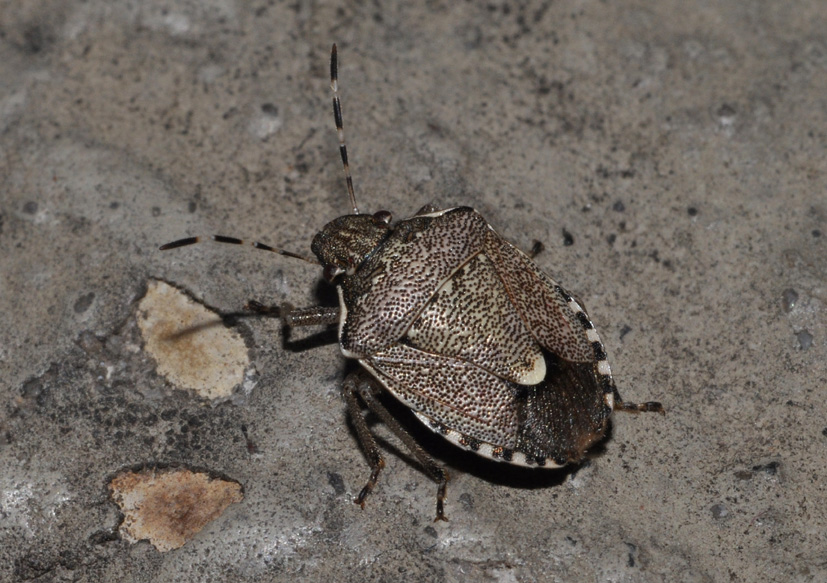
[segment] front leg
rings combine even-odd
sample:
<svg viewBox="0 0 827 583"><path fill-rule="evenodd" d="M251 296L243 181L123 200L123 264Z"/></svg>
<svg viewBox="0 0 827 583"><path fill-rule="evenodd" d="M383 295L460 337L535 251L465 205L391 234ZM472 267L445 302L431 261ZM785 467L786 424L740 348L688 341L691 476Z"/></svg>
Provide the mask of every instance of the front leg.
<svg viewBox="0 0 827 583"><path fill-rule="evenodd" d="M340 307L313 306L305 308L294 308L291 304L287 303L277 306L266 306L252 299L246 304L245 309L270 317L278 317L287 328L320 325L328 325L338 323L340 318Z"/></svg>

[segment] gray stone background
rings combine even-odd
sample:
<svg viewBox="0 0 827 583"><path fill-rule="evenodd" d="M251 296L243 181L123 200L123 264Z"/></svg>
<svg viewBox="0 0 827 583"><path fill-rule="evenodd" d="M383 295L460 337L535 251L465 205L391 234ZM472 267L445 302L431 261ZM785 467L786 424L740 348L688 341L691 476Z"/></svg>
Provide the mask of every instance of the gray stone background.
<svg viewBox="0 0 827 583"><path fill-rule="evenodd" d="M818 581L827 580L825 488L827 336L827 9L823 1L390 3L3 0L0 5L0 579L4 581ZM220 233L255 238L304 253L321 225L348 210L330 109L328 59L331 42L339 42L345 122L358 199L364 210L390 209L402 218L426 203L475 206L506 238L527 249L535 238L547 244L539 265L584 300L605 341L621 392L628 400L661 400L668 415L617 415L611 436L579 470L534 473L483 462L420 430L416 435L451 471L446 523L432 523L435 488L385 430L388 467L363 511L350 502L369 474L338 392L347 367L331 334L298 331L287 344L274 320L243 318L232 324L246 339L258 382L225 403L208 403L172 386L156 373L135 329L136 305L151 279L166 279L221 313L237 312L248 299L302 305L335 301L312 265L247 249L208 245L162 253L157 245L183 235ZM168 553L117 537L119 514L105 487L116 471L141 464L172 464L209 470L241 482L246 496L184 546Z"/></svg>

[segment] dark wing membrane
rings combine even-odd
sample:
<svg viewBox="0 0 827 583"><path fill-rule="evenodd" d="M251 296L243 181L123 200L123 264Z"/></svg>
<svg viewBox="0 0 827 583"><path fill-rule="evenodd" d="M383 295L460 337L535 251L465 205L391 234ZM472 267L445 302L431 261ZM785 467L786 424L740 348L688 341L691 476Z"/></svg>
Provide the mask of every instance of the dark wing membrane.
<svg viewBox="0 0 827 583"><path fill-rule="evenodd" d="M546 353L547 372L545 380L541 384L526 388L514 402L518 412L519 428L516 450L530 456L551 458L559 465L580 461L590 446L603 437L607 428L607 423L612 411L604 402L603 392L595 383L594 367L592 363L574 363L560 358L553 354Z"/></svg>
<svg viewBox="0 0 827 583"><path fill-rule="evenodd" d="M412 324L405 338L407 343L428 353L460 358L502 378L519 384L530 385L539 383L545 375L545 363L539 346L527 329L516 311L494 266L487 256L479 253L450 277L431 297L417 320Z"/></svg>
<svg viewBox="0 0 827 583"><path fill-rule="evenodd" d="M585 332L565 299L556 291L557 283L540 271L532 260L491 230L485 244L485 252L490 258L506 288L515 308L525 323L527 328L542 347L566 360L582 363L594 363L594 352Z"/></svg>

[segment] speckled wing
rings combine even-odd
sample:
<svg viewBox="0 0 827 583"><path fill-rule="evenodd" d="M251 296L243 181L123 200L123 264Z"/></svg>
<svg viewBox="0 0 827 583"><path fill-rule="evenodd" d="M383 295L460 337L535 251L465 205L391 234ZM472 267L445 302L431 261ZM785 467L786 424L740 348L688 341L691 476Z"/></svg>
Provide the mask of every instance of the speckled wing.
<svg viewBox="0 0 827 583"><path fill-rule="evenodd" d="M506 289L516 311L540 346L568 361L583 363L594 362L594 350L578 318L562 294L557 291L558 285L538 268L530 258L491 230L486 238L485 251Z"/></svg>
<svg viewBox="0 0 827 583"><path fill-rule="evenodd" d="M472 209L463 206L429 215L417 216L399 223L389 238L360 267L359 272L342 283L343 302L347 310L347 316L340 331L340 345L348 356L358 358L386 349L404 336L433 294L455 271L483 249L488 229L486 221Z"/></svg>
<svg viewBox="0 0 827 583"><path fill-rule="evenodd" d="M483 253L496 273L487 270L485 277L496 275L520 319L541 345L565 358L578 362L587 362L593 354L582 330L577 327L575 315L560 295L555 293L553 280L541 273L530 259L494 232L482 216L469 207L459 207L411 218L398 224L389 238L360 268L359 272L345 281L341 287L342 299L346 312L340 331L340 344L347 357L362 358L388 348L406 335L428 305L434 308L432 300L438 290L473 259ZM477 301L495 318L506 313L506 309L496 308L483 297ZM506 333L511 327L510 322L501 322ZM486 329L496 335L496 326L491 324ZM482 274L476 280L484 284ZM493 336L487 343L492 346Z"/></svg>
<svg viewBox="0 0 827 583"><path fill-rule="evenodd" d="M432 354L458 358L509 381L523 385L533 385L542 381L546 374L545 360L538 344L524 324L492 262L485 254L479 253L463 265L434 292L417 319L413 322L404 338L406 344Z"/></svg>
<svg viewBox="0 0 827 583"><path fill-rule="evenodd" d="M415 411L450 428L484 442L511 447L516 446L519 421L513 402L517 389L515 385L473 364L460 359L427 352L402 344L397 344L360 362L399 399Z"/></svg>

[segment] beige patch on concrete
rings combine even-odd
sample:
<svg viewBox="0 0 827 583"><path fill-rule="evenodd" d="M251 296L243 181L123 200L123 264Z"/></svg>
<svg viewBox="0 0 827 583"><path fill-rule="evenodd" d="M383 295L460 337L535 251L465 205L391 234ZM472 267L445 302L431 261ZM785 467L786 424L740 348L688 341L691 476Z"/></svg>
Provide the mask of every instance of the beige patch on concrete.
<svg viewBox="0 0 827 583"><path fill-rule="evenodd" d="M219 517L230 504L240 502L243 498L241 486L237 482L211 478L206 474L183 469L145 470L137 472L125 472L112 479L109 485L112 499L120 508L125 518L120 527L121 537L132 543L147 539L157 550L164 552L179 548L196 535L205 525Z"/></svg>
<svg viewBox="0 0 827 583"><path fill-rule="evenodd" d="M162 281L152 280L144 297L139 304L137 320L145 343L145 350L156 360L158 372L176 386L196 392L199 396L210 399L229 398L234 387L242 383L249 360L246 346L238 333L224 325L219 316L193 300L180 290Z"/></svg>

